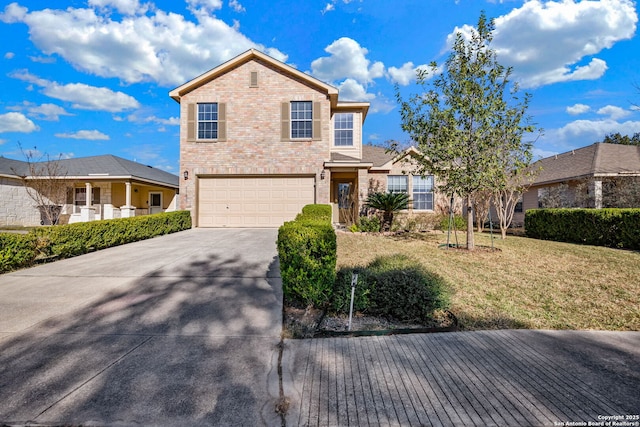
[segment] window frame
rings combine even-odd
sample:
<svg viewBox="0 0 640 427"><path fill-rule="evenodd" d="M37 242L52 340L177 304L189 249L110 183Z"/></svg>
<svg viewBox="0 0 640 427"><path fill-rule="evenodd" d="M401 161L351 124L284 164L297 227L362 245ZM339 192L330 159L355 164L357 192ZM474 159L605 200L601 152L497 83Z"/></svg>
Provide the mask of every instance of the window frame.
<svg viewBox="0 0 640 427"><path fill-rule="evenodd" d="M293 140L308 140L313 139L313 128L314 122L313 105L313 101L290 101L289 111L290 137ZM300 136L301 129L293 124L298 124L304 123L305 125L303 131L305 135ZM303 109L295 108L294 110L294 104L297 108L303 105L308 108ZM303 118L299 118L299 114L304 114Z"/></svg>
<svg viewBox="0 0 640 427"><path fill-rule="evenodd" d="M412 209L419 211L434 211L434 199L435 195L434 188L434 175L412 175L412 191L411 195L412 199ZM423 195L430 196L430 201L428 196L425 200L418 201L418 204L425 203L427 207L416 207L416 195ZM420 185L416 183L417 180L421 182L428 182L429 184L424 186L424 188ZM430 203L430 208L428 207Z"/></svg>
<svg viewBox="0 0 640 427"><path fill-rule="evenodd" d="M390 192L401 192L408 193L409 190L408 175L387 175L387 191ZM404 189L397 189L393 188L398 184L393 185L391 184L390 179L391 178L397 179L401 177L404 181Z"/></svg>
<svg viewBox="0 0 640 427"><path fill-rule="evenodd" d="M86 206L86 187L74 187L73 196L73 206ZM101 204L100 201L100 187L92 187L92 196L91 194L92 201L92 205L97 205ZM81 197L77 197L80 195L81 193Z"/></svg>
<svg viewBox="0 0 640 427"><path fill-rule="evenodd" d="M333 145L336 147L354 147L354 113L347 112L345 113L334 113L334 141ZM341 140L348 139L348 143L338 143L338 141L343 141ZM348 120L338 120L348 115ZM344 135L349 135L345 136L338 137L339 132Z"/></svg>
<svg viewBox="0 0 640 427"><path fill-rule="evenodd" d="M196 140L200 141L217 140L219 136L219 102L207 102L205 103L196 103ZM215 111L201 111L200 106L215 106ZM202 129L201 131L200 124L206 124L210 124L215 125L215 129ZM214 118L208 119L201 119L201 114L208 114L215 115L215 120ZM209 137L205 135L201 137L201 132L211 132L211 136Z"/></svg>

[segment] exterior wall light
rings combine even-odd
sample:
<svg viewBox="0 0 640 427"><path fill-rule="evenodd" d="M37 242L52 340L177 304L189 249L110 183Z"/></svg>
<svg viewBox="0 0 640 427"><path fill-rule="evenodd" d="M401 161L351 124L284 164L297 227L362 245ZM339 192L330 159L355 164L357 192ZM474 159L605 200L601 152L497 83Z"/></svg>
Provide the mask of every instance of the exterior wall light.
<svg viewBox="0 0 640 427"><path fill-rule="evenodd" d="M184 180L188 180L189 178L189 173L186 169L183 173Z"/></svg>
<svg viewBox="0 0 640 427"><path fill-rule="evenodd" d="M325 179L325 170L322 170L321 174L320 175L320 179L323 180Z"/></svg>

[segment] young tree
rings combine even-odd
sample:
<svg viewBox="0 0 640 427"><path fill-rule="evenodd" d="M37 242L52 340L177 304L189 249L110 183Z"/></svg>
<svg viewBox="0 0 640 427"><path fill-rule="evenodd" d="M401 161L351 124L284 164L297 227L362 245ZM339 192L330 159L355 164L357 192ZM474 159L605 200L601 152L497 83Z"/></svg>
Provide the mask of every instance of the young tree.
<svg viewBox="0 0 640 427"><path fill-rule="evenodd" d="M20 178L29 197L33 200L40 211L43 218L43 223L54 225L57 224L61 207L66 201L68 188L70 185L67 179L67 171L60 162L61 154L55 159L51 159L49 155L45 154L35 158L38 153L36 148L25 152L20 146L27 163L27 170L22 172L14 171Z"/></svg>
<svg viewBox="0 0 640 427"><path fill-rule="evenodd" d="M473 194L480 190L495 190L495 185L513 172L505 169L501 156L506 152L531 152L531 144L522 143L521 135L534 130L525 115L530 99L529 93L518 98L518 86L510 84L511 68L506 68L498 63L495 51L490 48L494 26L493 20L487 20L483 11L476 27L468 39L460 32L456 35L452 50L440 74L436 62L430 64L430 70L418 70L417 83L427 90L404 101L396 86L396 96L401 106L402 127L417 144L422 155L417 173L422 174L432 173L440 178L439 189L447 194L455 193L466 199L467 213L467 249L474 250L473 209Z"/></svg>
<svg viewBox="0 0 640 427"><path fill-rule="evenodd" d="M473 208L475 215L475 222L476 230L479 234L484 231L484 225L489 213L492 194L491 192L484 190L479 190L474 193L472 198L473 200Z"/></svg>

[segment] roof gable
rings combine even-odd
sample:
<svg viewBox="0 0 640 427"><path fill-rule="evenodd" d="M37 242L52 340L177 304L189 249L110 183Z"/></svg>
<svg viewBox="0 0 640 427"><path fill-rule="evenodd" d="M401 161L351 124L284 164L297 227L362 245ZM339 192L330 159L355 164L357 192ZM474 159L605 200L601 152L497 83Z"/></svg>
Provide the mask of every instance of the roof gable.
<svg viewBox="0 0 640 427"><path fill-rule="evenodd" d="M332 106L335 107L338 102L338 90L334 87L269 56L255 49L250 49L226 62L187 82L169 92L170 97L179 103L181 99L181 97L226 73L244 63L257 59L263 61L276 68L299 79L325 93L330 98Z"/></svg>
<svg viewBox="0 0 640 427"><path fill-rule="evenodd" d="M540 169L534 183L534 185L600 176L613 176L621 174L633 174L640 175L640 147L626 145L603 143L596 143L588 146L539 160L533 164L533 169Z"/></svg>

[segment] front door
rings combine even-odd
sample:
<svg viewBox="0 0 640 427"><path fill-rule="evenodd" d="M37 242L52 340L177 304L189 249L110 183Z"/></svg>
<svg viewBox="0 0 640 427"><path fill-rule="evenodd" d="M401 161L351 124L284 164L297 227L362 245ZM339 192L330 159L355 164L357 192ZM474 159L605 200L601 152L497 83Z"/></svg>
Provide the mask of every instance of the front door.
<svg viewBox="0 0 640 427"><path fill-rule="evenodd" d="M354 219L352 218L353 214L353 209L354 205L352 197L352 182L339 182L337 190L338 201L339 221L341 223L352 223Z"/></svg>
<svg viewBox="0 0 640 427"><path fill-rule="evenodd" d="M149 195L149 208L150 214L160 213L163 212L162 205L162 193L160 192L150 192Z"/></svg>

